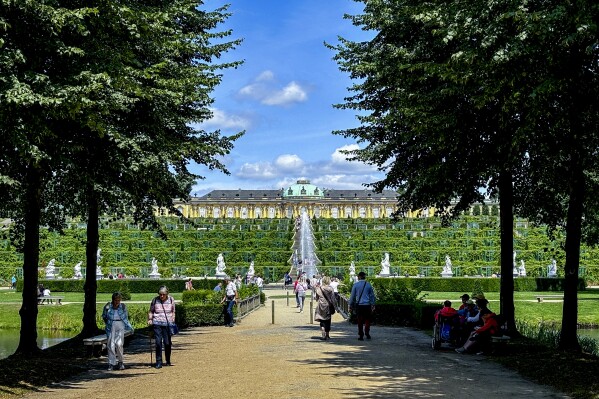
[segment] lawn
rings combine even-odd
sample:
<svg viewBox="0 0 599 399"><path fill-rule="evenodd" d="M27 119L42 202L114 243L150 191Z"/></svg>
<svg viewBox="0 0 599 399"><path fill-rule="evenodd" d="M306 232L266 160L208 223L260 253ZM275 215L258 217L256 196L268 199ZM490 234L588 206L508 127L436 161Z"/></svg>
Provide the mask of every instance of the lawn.
<svg viewBox="0 0 599 399"><path fill-rule="evenodd" d="M531 323L537 323L542 321L553 323L561 323L562 317L563 306L563 301L547 300L539 304L536 298L539 294L556 295L562 293L556 292L514 292L515 308L516 318ZM578 322L582 325L599 325L599 290L588 290L578 293ZM461 302L460 298L461 294L454 292L421 292L427 302L437 302L441 303L445 300L451 300L453 306L457 308ZM494 312L499 313L499 292L491 292L485 293L485 297L489 300L489 308Z"/></svg>
<svg viewBox="0 0 599 399"><path fill-rule="evenodd" d="M84 297L84 293L62 292L54 292L53 295L64 297L62 306L56 305L38 305L37 327L41 329L53 329L77 331L82 329L82 316ZM7 328L20 328L21 321L18 313L22 303L22 292L3 290L0 294L0 329ZM123 301L128 305L131 322L136 329L146 325L147 313L151 300L155 297L156 293L133 293L131 301ZM111 300L111 293L98 293L96 301L97 305L97 315L99 326L103 326L99 318L102 312L102 307ZM176 301L181 299L181 293L172 293Z"/></svg>

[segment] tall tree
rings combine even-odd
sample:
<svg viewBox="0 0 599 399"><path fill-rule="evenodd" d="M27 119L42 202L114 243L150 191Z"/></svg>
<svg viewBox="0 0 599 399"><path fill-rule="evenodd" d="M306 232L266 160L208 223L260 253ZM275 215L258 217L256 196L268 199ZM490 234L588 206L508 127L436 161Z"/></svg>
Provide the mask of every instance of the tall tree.
<svg viewBox="0 0 599 399"><path fill-rule="evenodd" d="M337 107L358 110L361 126L335 132L367 144L365 148L347 153L354 159L376 165L387 174L382 180L371 184L377 191L389 186L398 189L400 211L434 205L446 218L454 217L473 203L484 200L483 188L490 195L499 195L502 208L500 220L502 236L501 247L501 311L511 329L515 331L512 270L513 229L511 178L526 150L526 142L518 134L520 123L517 112L520 93L513 90L514 81L520 83L521 79L512 79L513 72L521 69L515 63L496 57L513 33L504 3L492 7L474 2L365 1L364 15L349 16L355 25L377 33L370 42L356 43L341 39L341 44L335 47L340 68L359 81L351 89L356 94Z"/></svg>
<svg viewBox="0 0 599 399"><path fill-rule="evenodd" d="M54 2L2 2L0 4L0 45L2 52L0 59L0 130L3 140L0 173L3 177L0 184L9 186L15 219L23 223L24 240L22 249L24 253L23 278L24 282L22 306L20 310L21 322L21 337L17 352L27 355L38 352L37 341L37 276L39 256L39 228L43 215L43 188L51 176L54 162L53 157L60 145L53 123L61 119L69 112L67 100L76 91L81 90L81 83L67 82L73 75L62 69L78 51L69 41L81 33L82 25L81 21L90 10L85 8L68 10L60 7Z"/></svg>

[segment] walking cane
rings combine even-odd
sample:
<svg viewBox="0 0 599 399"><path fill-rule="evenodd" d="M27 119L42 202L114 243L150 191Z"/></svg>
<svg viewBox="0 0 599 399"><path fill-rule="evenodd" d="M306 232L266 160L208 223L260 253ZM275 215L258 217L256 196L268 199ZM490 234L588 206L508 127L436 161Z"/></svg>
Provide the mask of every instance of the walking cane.
<svg viewBox="0 0 599 399"><path fill-rule="evenodd" d="M152 367L153 367L153 356L152 339L153 331L150 331L148 337L149 335L149 344L151 360L149 366Z"/></svg>

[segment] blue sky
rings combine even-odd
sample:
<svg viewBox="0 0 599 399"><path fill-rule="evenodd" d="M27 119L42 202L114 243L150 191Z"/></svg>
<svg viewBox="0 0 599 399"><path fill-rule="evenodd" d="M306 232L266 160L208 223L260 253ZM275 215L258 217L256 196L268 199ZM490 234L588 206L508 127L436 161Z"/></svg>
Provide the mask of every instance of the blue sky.
<svg viewBox="0 0 599 399"><path fill-rule="evenodd" d="M333 104L342 103L351 82L332 59L334 52L326 48L323 43L338 44L337 36L353 40L364 40L368 35L343 18L344 13L361 14L363 4L348 0L207 0L204 9L211 9L230 3L229 11L233 14L220 29L233 29L233 38L243 38L243 43L224 57L223 61L244 60L244 64L237 69L224 71L222 84L214 91L213 118L201 126L208 130L220 129L225 136L246 129L245 135L237 141L234 150L224 160L231 176L196 166L195 172L207 178L195 184L192 192L201 195L215 189L278 189L293 183L300 178L310 179L312 183L324 188L349 189L361 189L363 184L381 179L376 169L368 165L347 162L339 150L356 145L354 141L332 134L333 130L356 126L358 122L353 112L334 109Z"/></svg>

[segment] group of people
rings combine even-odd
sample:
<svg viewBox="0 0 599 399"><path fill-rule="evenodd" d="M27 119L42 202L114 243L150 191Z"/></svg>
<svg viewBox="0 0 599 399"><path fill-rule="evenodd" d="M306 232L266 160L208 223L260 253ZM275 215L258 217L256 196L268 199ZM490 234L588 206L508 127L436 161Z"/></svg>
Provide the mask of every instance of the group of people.
<svg viewBox="0 0 599 399"><path fill-rule="evenodd" d="M474 302L467 293L461 296L462 303L458 310L454 309L450 301L445 301L442 309L434 314L437 321L441 316L448 322L443 325L448 329L447 332L453 334L453 339L459 347L455 351L459 353L483 353L488 350L492 337L496 335L500 332L498 316L488 308L488 300L482 295L476 296Z"/></svg>
<svg viewBox="0 0 599 399"><path fill-rule="evenodd" d="M321 330L321 339L326 340L330 339L330 335L332 315L335 313L339 303L339 297L338 288L339 282L337 278L327 276L321 277L317 276L313 276L312 280L308 279L305 274L301 274L294 284L294 291L296 294L296 302L299 313L303 313L306 292L312 290L314 297L317 302L314 319L319 322ZM358 281L353 284L349 300L349 311L356 314L358 327L358 339L362 341L366 338L371 340L370 327L373 313L375 309L375 304L376 300L374 291L371 284L366 281L366 275L364 272L358 273Z"/></svg>
<svg viewBox="0 0 599 399"><path fill-rule="evenodd" d="M155 351L156 361L154 367L159 369L165 366L171 366L172 342L172 331L171 326L175 325L175 301L166 286L161 286L156 297L152 299L148 313L147 322L152 328L155 340ZM129 320L127 307L122 301L122 295L118 292L114 292L111 301L103 307L102 318L106 325L108 357L108 370L125 370L124 351L125 332L134 330ZM349 310L357 315L359 340L371 339L370 330L371 319L375 308L375 295L371 284L365 280L366 275L361 271L358 275L358 282L353 285L349 301ZM337 279L324 276L311 286L317 305L315 311L315 320L319 322L322 340L330 340L330 335L332 315L337 311L338 304ZM224 306L225 320L225 325L232 328L234 324L233 307L239 297L237 281L241 282L241 278L233 280L227 276L224 280L224 289L220 283L215 287L215 291L225 291L221 302ZM298 304L302 313L305 293L309 288L305 276L301 276L295 284L301 300ZM193 289L190 279L186 289Z"/></svg>
<svg viewBox="0 0 599 399"><path fill-rule="evenodd" d="M156 361L153 367L160 369L163 365L171 366L172 340L172 331L171 326L175 326L175 302L173 297L169 295L169 289L165 286L161 286L156 297L151 302L148 314L147 323L152 329L155 340L155 349ZM111 301L103 307L102 318L106 325L108 360L108 370L124 370L124 343L126 331L134 331L130 322L126 305L122 301L122 295L118 292L114 292ZM164 349L164 363L162 354Z"/></svg>
<svg viewBox="0 0 599 399"><path fill-rule="evenodd" d="M44 286L44 285L40 283L37 288L37 292L38 304L42 304L47 301L49 302L50 300L43 297L49 297L51 296L51 292L49 288L45 287Z"/></svg>

